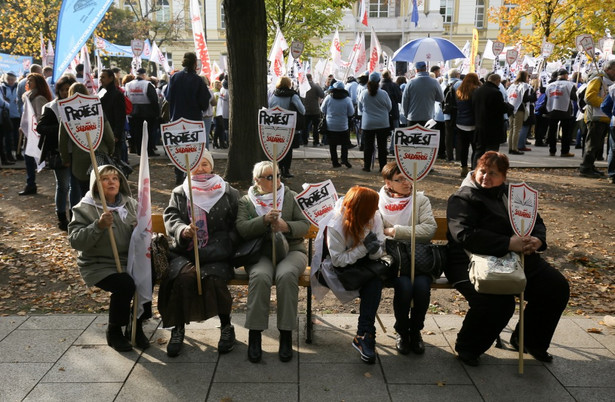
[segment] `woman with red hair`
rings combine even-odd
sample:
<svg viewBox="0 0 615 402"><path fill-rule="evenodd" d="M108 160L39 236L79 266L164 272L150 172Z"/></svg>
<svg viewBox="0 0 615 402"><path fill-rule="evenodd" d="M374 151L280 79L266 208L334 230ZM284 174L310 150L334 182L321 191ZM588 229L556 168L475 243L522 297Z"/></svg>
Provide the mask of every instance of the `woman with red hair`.
<svg viewBox="0 0 615 402"><path fill-rule="evenodd" d="M316 240L316 248L312 266L312 286L315 298L320 301L330 288L337 298L345 304L357 297L361 299L357 333L353 341L353 347L359 351L364 362L372 365L375 361L375 317L380 302L383 283L379 277L375 276L356 290L347 290L337 276L347 269L359 266L365 269L385 255L384 246L383 221L378 209L379 196L377 192L365 187L355 186L350 189L343 198L337 201L335 209L320 222L320 230Z"/></svg>

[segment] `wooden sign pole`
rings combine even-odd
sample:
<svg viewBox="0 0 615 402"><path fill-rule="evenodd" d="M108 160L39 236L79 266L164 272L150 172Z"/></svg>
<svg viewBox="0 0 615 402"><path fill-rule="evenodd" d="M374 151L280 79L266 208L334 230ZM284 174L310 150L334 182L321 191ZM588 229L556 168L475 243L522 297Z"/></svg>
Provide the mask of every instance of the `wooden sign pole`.
<svg viewBox="0 0 615 402"><path fill-rule="evenodd" d="M524 292L521 292L519 299L520 299L519 314L519 337L518 335L519 343L519 359L518 366L519 374L524 374ZM525 221L521 220L521 233L525 233ZM524 254L525 253L521 252L521 265L524 270Z"/></svg>
<svg viewBox="0 0 615 402"><path fill-rule="evenodd" d="M277 145L275 142L273 145L273 152L274 156L273 161L273 175L272 184L273 194L272 192L273 198L273 209L277 209L277 180L278 168L277 155L278 157ZM275 233L272 230L271 234L272 246L272 261L273 267L276 267L277 262L276 259Z"/></svg>
<svg viewBox="0 0 615 402"><path fill-rule="evenodd" d="M195 231L193 238L193 245L195 256L195 267L197 279L197 284L198 294L202 296L202 289L200 267L200 262L199 258L198 245L197 232ZM185 158L189 191L189 198L191 210L191 219L193 224L195 224L195 216L193 198L191 179L191 175L189 155L185 153Z"/></svg>

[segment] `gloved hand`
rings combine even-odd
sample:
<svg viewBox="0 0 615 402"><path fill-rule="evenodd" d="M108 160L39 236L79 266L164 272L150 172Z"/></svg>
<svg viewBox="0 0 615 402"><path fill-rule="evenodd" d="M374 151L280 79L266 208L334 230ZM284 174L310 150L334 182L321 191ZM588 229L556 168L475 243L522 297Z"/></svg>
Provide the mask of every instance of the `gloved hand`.
<svg viewBox="0 0 615 402"><path fill-rule="evenodd" d="M363 243L367 250L369 254L373 254L373 253L377 252L382 245L382 243L378 238L376 234L372 232L370 232L365 238L363 242Z"/></svg>

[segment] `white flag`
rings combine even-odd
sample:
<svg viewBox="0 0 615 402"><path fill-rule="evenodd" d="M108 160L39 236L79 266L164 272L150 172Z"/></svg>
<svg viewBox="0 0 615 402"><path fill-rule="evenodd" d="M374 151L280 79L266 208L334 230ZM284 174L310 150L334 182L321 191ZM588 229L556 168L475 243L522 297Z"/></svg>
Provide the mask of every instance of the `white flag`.
<svg viewBox="0 0 615 402"><path fill-rule="evenodd" d="M373 27L372 27L370 43L370 48L369 69L370 73L379 70L379 61L382 51L381 46L379 42Z"/></svg>
<svg viewBox="0 0 615 402"><path fill-rule="evenodd" d="M155 42L153 42L151 50L151 55L150 60L162 66L162 67L166 73L170 73L171 69L166 58L160 50Z"/></svg>
<svg viewBox="0 0 615 402"><path fill-rule="evenodd" d="M37 119L30 101L26 95L24 105L23 112L20 123L20 128L27 142L26 144L25 153L28 156L33 157L38 165L42 151L38 147L40 136L37 131Z"/></svg>
<svg viewBox="0 0 615 402"><path fill-rule="evenodd" d="M151 217L150 176L149 169L148 154L147 150L148 142L147 122L144 122L143 129L138 185L138 193L137 224L133 231L130 241L128 255L127 272L133 279L135 283L138 296L138 308L137 317L141 316L144 310L143 305L148 302L152 301L151 253L152 222Z"/></svg>
<svg viewBox="0 0 615 402"><path fill-rule="evenodd" d="M284 63L283 51L288 49L288 45L282 33L278 27L275 41L269 55L269 60L271 64L270 70L272 76L276 77L281 77L286 73L286 69Z"/></svg>
<svg viewBox="0 0 615 402"><path fill-rule="evenodd" d="M353 46L352 61L350 70L355 77L361 72L365 70L366 64L365 41L363 33L358 33Z"/></svg>
<svg viewBox="0 0 615 402"><path fill-rule="evenodd" d="M83 71L83 83L86 87L91 95L97 93L97 85L93 77L89 56L87 45L84 45L81 50L81 57L84 68Z"/></svg>
<svg viewBox="0 0 615 402"><path fill-rule="evenodd" d="M210 59L207 45L206 43L201 14L201 6L198 0L190 0L190 16L192 25L193 36L197 58L201 60L201 73L208 77L211 75Z"/></svg>
<svg viewBox="0 0 615 402"><path fill-rule="evenodd" d="M339 38L339 33L337 29L336 30L332 40L330 48L331 55L331 59L334 65L340 67L344 64L342 61L341 50L341 46Z"/></svg>

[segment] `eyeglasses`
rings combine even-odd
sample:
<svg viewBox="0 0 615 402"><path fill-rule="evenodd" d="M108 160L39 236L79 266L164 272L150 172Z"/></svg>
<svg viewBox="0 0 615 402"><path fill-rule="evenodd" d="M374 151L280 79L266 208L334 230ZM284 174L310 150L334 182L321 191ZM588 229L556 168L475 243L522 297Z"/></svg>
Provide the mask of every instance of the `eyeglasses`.
<svg viewBox="0 0 615 402"><path fill-rule="evenodd" d="M404 184L410 181L409 180L409 179L405 177L401 177L403 178L394 179L391 181L398 183Z"/></svg>
<svg viewBox="0 0 615 402"><path fill-rule="evenodd" d="M267 181L272 181L273 179L273 175L271 174L272 175L264 176L259 176L259 178L269 180ZM282 176L278 173L277 176L278 179Z"/></svg>

